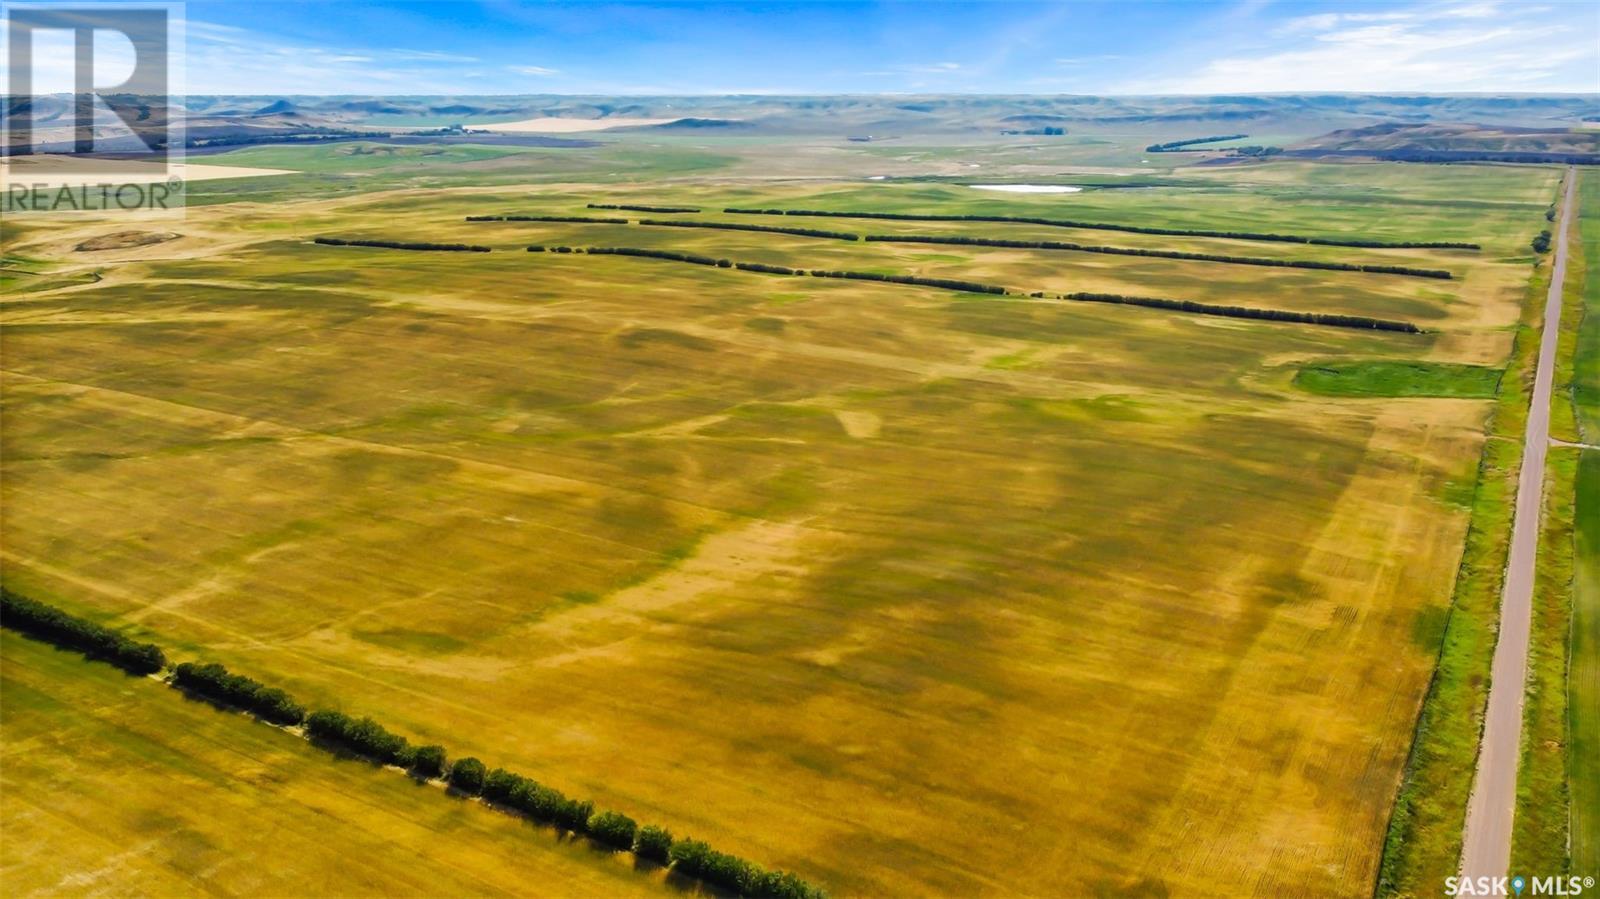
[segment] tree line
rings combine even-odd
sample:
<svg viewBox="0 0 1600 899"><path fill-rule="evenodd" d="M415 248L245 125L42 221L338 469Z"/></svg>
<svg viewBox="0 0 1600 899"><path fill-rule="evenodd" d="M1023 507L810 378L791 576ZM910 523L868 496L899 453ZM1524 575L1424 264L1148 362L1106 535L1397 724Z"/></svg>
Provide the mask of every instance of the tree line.
<svg viewBox="0 0 1600 899"><path fill-rule="evenodd" d="M412 747L407 739L391 732L369 717L357 719L338 711L319 709L305 718L306 733L315 739L339 746L384 764L392 764L408 770L415 775L428 779L442 777L445 771L446 756L444 748L438 745Z"/></svg>
<svg viewBox="0 0 1600 899"><path fill-rule="evenodd" d="M740 231L780 233L800 236L855 241L860 239L858 235L852 233L800 228L790 228L778 226L752 225L724 222L705 222L681 220L664 220L640 219L640 225L700 228Z"/></svg>
<svg viewBox="0 0 1600 899"><path fill-rule="evenodd" d="M805 275L806 271L785 266L748 262L736 262L734 267L740 270L774 274L791 275Z"/></svg>
<svg viewBox="0 0 1600 899"><path fill-rule="evenodd" d="M633 818L616 811L595 811L593 801L570 799L558 790L500 767L490 771L477 758L460 759L450 767L447 781L454 790L520 813L536 821L587 836L613 850L634 852L637 857L664 865L741 895L761 899L822 899L826 894L790 872L768 871L747 860L711 849L706 843L690 839L675 840L668 829L651 825L640 827Z"/></svg>
<svg viewBox="0 0 1600 899"><path fill-rule="evenodd" d="M861 238L853 233L801 228L793 228L778 226L752 225L728 222L700 222L696 221L651 219L638 220L638 225L729 230L735 231L779 233L800 236L855 241ZM575 216L483 215L466 216L467 222L544 222L610 224L629 224L629 219ZM646 207L602 207L640 209Z"/></svg>
<svg viewBox="0 0 1600 899"><path fill-rule="evenodd" d="M514 809L537 821L577 833L585 833L589 818L594 815L594 802L587 800L578 800L567 797L558 790L501 768L489 772L485 779L481 794L485 800Z"/></svg>
<svg viewBox="0 0 1600 899"><path fill-rule="evenodd" d="M1136 248L1123 248L1062 242L1005 240L958 236L920 235L867 235L864 240L883 242L970 245L1028 249L1061 250L1118 255L1150 257L1247 265L1402 275L1450 280L1453 276L1449 271L1398 266L1300 260L1289 260Z"/></svg>
<svg viewBox="0 0 1600 899"><path fill-rule="evenodd" d="M1422 332L1416 325L1406 322L1340 314L1310 313L1249 307L1214 305L1174 299L1131 296L1102 293L1076 292L1064 295L1060 298L1079 301L1128 305L1181 311L1197 314L1285 322L1313 324L1338 327L1376 330L1415 334Z"/></svg>
<svg viewBox="0 0 1600 899"><path fill-rule="evenodd" d="M1558 163L1572 165L1600 165L1600 153L1537 151L1407 148L1381 149L1342 149L1308 148L1287 150L1286 155L1304 158L1331 157L1367 158L1390 161L1433 163L1484 161L1522 163Z"/></svg>
<svg viewBox="0 0 1600 899"><path fill-rule="evenodd" d="M656 213L697 213L702 211L698 208L692 207L657 206L643 205L613 204L602 204L588 203L586 208L602 209L629 210Z"/></svg>
<svg viewBox="0 0 1600 899"><path fill-rule="evenodd" d="M542 216L520 215L475 215L464 218L468 222L537 222L580 223L629 224L629 220L624 218L589 217L585 216Z"/></svg>
<svg viewBox="0 0 1600 899"><path fill-rule="evenodd" d="M537 821L590 838L609 849L628 852L751 899L825 899L826 893L792 873L767 870L742 858L716 851L700 840L675 840L667 829L650 825L642 827L622 812L595 810L593 801L572 799L553 788L500 768L489 771L478 758L462 758L450 764L444 747L437 745L414 746L369 717L356 718L339 711L323 709L308 713L285 692L215 664L184 663L175 666L171 682L175 687L210 700L244 709L271 723L289 728L303 723L305 733L316 744L348 750L382 764L395 765L424 780L444 779L453 790L521 813ZM0 625L111 663L135 674L155 674L167 666L164 652L154 644L135 642L118 632L0 587Z"/></svg>
<svg viewBox="0 0 1600 899"><path fill-rule="evenodd" d="M519 813L539 823L587 837L612 850L626 851L752 899L825 899L825 893L792 873L766 870L751 861L713 850L702 841L674 840L669 830L656 826L639 827L634 819L617 811L596 811L593 801L575 799L550 786L502 768L490 770L479 760L470 756L448 763L444 747L435 745L412 747L404 737L394 734L369 717L357 719L338 711L318 710L305 718L306 733L315 739L345 748L384 764L396 765L423 779L444 779L452 789L463 795L480 797L492 805Z"/></svg>
<svg viewBox="0 0 1600 899"><path fill-rule="evenodd" d="M825 894L791 873L776 871L765 871L758 866L739 857L718 851L701 841L685 839L672 843L668 855L674 869L746 896L776 899L817 899Z"/></svg>
<svg viewBox="0 0 1600 899"><path fill-rule="evenodd" d="M962 221L1031 224L1046 226L1160 235L1201 237L1361 248L1400 249L1481 249L1476 243L1405 241L1393 242L1356 239L1326 238L1271 233L1180 229L1044 218L985 215L952 215L804 210L727 208L723 212L733 214L784 215L914 221Z"/></svg>
<svg viewBox="0 0 1600 899"><path fill-rule="evenodd" d="M4 626L60 647L76 651L90 658L103 660L134 675L146 675L158 672L166 666L166 657L160 648L151 643L136 641L117 631L0 587L0 623Z"/></svg>
<svg viewBox="0 0 1600 899"><path fill-rule="evenodd" d="M591 255L618 255L661 259L724 268L737 268L741 270L790 275L809 275L813 277L861 280L933 287L958 291L1002 295L1007 292L1004 287L966 281L850 271L807 270L755 263L749 263L679 252L640 248L614 247L591 247L581 251Z"/></svg>
<svg viewBox="0 0 1600 899"><path fill-rule="evenodd" d="M1331 313L1310 313L1237 306L1206 304L1192 301L1101 293L1078 292L1056 296L1060 299L1128 305L1200 314L1279 322L1298 323L1405 333L1422 333L1422 329L1409 322ZM971 293L1006 295L1010 292L1002 286L957 280L849 271L808 270L761 263L738 262L693 254L641 248L593 247L581 249L563 247L556 250L594 255L619 255L661 259L716 267L775 274L847 279L932 287ZM1047 298L1047 294L1041 291L1027 294L1034 298ZM528 247L530 251L543 250L538 247Z"/></svg>
<svg viewBox="0 0 1600 899"><path fill-rule="evenodd" d="M186 138L185 147L196 149L230 146L243 146L259 144L304 144L341 141L390 139L394 136L391 132L375 131L344 131L322 128L308 128L300 132L245 136L202 137Z"/></svg>
<svg viewBox="0 0 1600 899"><path fill-rule="evenodd" d="M585 250L572 249L573 252L582 252L592 255L616 255L663 259L672 261L726 268L734 266L731 260L715 258L696 254L641 248L619 247L590 247Z"/></svg>
<svg viewBox="0 0 1600 899"><path fill-rule="evenodd" d="M336 246L372 247L405 250L474 252L491 252L491 248L487 246L452 243L401 242L385 240L368 240L327 237L316 237L313 243Z"/></svg>
<svg viewBox="0 0 1600 899"><path fill-rule="evenodd" d="M1210 136L1148 145L1144 152L1157 153L1177 151L1194 145L1240 139L1249 135L1241 133L1237 134Z"/></svg>
<svg viewBox="0 0 1600 899"><path fill-rule="evenodd" d="M230 673L225 667L217 663L201 664L186 662L175 666L172 683L181 689L210 699L220 703L244 709L271 723L283 726L294 726L303 723L306 717L305 709L281 689L268 687L261 683L245 676Z"/></svg>
<svg viewBox="0 0 1600 899"><path fill-rule="evenodd" d="M814 277L851 279L933 287L964 292L1000 295L1008 293L1004 287L980 283L948 279L927 278L902 275L890 275L868 272L811 270L809 274Z"/></svg>

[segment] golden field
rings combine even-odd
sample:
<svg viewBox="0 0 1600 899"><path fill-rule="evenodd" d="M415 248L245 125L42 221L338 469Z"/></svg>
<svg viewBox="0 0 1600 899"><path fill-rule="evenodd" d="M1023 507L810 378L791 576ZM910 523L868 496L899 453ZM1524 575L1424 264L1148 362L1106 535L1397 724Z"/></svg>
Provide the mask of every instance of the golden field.
<svg viewBox="0 0 1600 899"><path fill-rule="evenodd" d="M1092 191L1066 198L974 196L953 185L754 183L711 175L653 183L427 188L192 208L171 242L84 253L73 247L117 226L81 221L22 227L5 249L40 273L8 280L2 322L4 564L8 585L76 612L146 628L179 656L219 661L319 705L374 716L398 732L506 767L848 895L1345 895L1368 892L1452 589L1489 403L1486 399L1315 396L1290 384L1302 364L1332 359L1504 364L1555 169L1282 163L1194 175L1192 186ZM769 234L614 225L463 222L467 214L593 214L586 202L698 204L701 218L869 233L941 233L1448 268L1455 281L994 248L853 243ZM998 283L1021 290L1102 291L1411 320L1431 332L1412 336L736 271L655 260L521 252L526 243L667 248L805 268L846 268ZM1482 242L1483 252L1351 249L1009 225L724 216L723 205L1041 215L1168 226ZM61 871L34 861L48 834L21 826L46 799L42 779L11 775L8 713L6 882L45 891ZM611 892L610 869L533 842L497 863L570 880L571 893ZM491 244L492 254L424 253L311 245L314 235ZM331 865L317 873L330 892L400 891ZM165 825L155 818L105 821L107 833L148 840ZM277 770L328 779L329 762L284 751ZM433 867L413 883L419 892L475 891ZM177 863L137 868L143 891L160 894ZM149 714L207 716L160 693ZM151 789L145 768L121 758L134 789ZM328 825L285 813L284 833ZM8 661L25 681L44 663Z"/></svg>

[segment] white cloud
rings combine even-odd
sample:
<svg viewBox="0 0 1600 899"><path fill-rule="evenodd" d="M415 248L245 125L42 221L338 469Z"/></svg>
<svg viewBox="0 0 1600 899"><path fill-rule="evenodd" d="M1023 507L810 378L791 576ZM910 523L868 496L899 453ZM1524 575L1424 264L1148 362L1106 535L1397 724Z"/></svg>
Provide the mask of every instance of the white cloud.
<svg viewBox="0 0 1600 899"><path fill-rule="evenodd" d="M387 50L387 55L393 59L426 62L455 63L472 63L480 61L477 57L436 51L401 49Z"/></svg>
<svg viewBox="0 0 1600 899"><path fill-rule="evenodd" d="M522 66L507 66L508 70L519 74L531 76L550 76L559 74L559 70L538 66Z"/></svg>
<svg viewBox="0 0 1600 899"><path fill-rule="evenodd" d="M1349 23L1397 21L1415 18L1415 13L1408 11L1390 11L1379 13L1320 13L1289 20L1276 29L1278 35L1290 35L1324 31Z"/></svg>
<svg viewBox="0 0 1600 899"><path fill-rule="evenodd" d="M965 74L967 70L958 62L939 62L928 64L907 64L895 65L885 69L859 72L858 75L877 77L916 75L920 76ZM920 81L910 86L914 87L926 86Z"/></svg>
<svg viewBox="0 0 1600 899"><path fill-rule="evenodd" d="M183 24L186 78L189 92L215 94L432 93L476 93L498 84L495 74L459 69L459 65L479 62L476 57L440 51L401 48L352 50L348 48L311 46L231 26L190 19Z"/></svg>
<svg viewBox="0 0 1600 899"><path fill-rule="evenodd" d="M1101 54L1092 56L1061 58L1053 59L1054 64L1064 67L1077 67L1105 61L1113 61L1123 59L1121 54Z"/></svg>
<svg viewBox="0 0 1600 899"><path fill-rule="evenodd" d="M1113 88L1116 93L1179 93L1188 94L1332 91L1369 92L1420 91L1443 92L1522 90L1600 91L1594 72L1600 64L1600 49L1592 29L1530 18L1494 1L1371 13L1328 13L1291 20L1277 34L1298 36L1291 49L1271 50L1255 55L1237 53L1217 58L1182 76L1130 82Z"/></svg>

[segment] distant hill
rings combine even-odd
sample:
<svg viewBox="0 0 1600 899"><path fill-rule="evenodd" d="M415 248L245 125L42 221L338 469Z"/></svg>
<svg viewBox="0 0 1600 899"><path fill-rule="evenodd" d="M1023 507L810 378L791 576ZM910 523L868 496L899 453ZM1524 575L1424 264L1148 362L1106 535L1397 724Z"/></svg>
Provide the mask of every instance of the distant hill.
<svg viewBox="0 0 1600 899"><path fill-rule="evenodd" d="M751 123L737 120L709 118L701 118L689 117L670 122L646 127L650 130L681 130L745 128L752 127Z"/></svg>
<svg viewBox="0 0 1600 899"><path fill-rule="evenodd" d="M185 123L191 140L267 140L314 134L386 131L393 129L541 119L672 119L672 123L647 127L651 132L825 137L838 140L865 135L985 136L1026 140L1036 136L1066 134L1142 147L1200 135L1244 132L1269 136L1295 155L1530 153L1597 153L1595 134L1571 131L1585 121L1600 119L1600 95L1411 95L1289 94L1152 97L926 95L618 97L530 95L496 96L306 96L190 95L184 99ZM31 108L8 100L5 114L52 124L51 142L70 147L64 116L70 116L71 102L65 96L37 98Z"/></svg>
<svg viewBox="0 0 1600 899"><path fill-rule="evenodd" d="M988 133L1051 126L1102 125L1159 128L1209 122L1235 124L1217 131L1267 132L1281 122L1301 123L1293 133L1306 134L1359 130L1377 124L1444 124L1473 122L1499 128L1560 129L1600 115L1600 95L1399 95L1305 94L1153 97L928 95L924 96L705 96L694 97L502 96L189 97L187 103L196 112L212 114L239 109L297 113L322 124L359 126L372 116L406 116L420 119L525 118L653 118L685 120L672 128L730 128L718 122L740 121L739 129L765 133L855 134L877 132L912 133Z"/></svg>
<svg viewBox="0 0 1600 899"><path fill-rule="evenodd" d="M1600 131L1565 128L1542 128L1466 123L1385 123L1360 128L1337 130L1298 145L1296 149L1387 150L1413 149L1438 150L1472 150L1514 152L1567 152L1600 153Z"/></svg>
<svg viewBox="0 0 1600 899"><path fill-rule="evenodd" d="M298 109L295 104L285 99L279 99L254 111L253 115L293 114L297 113Z"/></svg>

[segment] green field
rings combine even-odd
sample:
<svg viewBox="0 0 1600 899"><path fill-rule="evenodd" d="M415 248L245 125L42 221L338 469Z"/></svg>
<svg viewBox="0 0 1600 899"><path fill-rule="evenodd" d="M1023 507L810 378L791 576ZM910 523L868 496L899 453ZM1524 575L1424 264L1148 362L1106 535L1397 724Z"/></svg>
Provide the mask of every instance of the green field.
<svg viewBox="0 0 1600 899"><path fill-rule="evenodd" d="M266 168L283 168L293 171L319 173L337 172L341 173L410 168L417 169L459 165L518 156L528 149L458 144L445 146L407 146L368 141L353 141L301 147L283 145L235 150L215 157L201 157L201 163L213 158L219 164Z"/></svg>
<svg viewBox="0 0 1600 899"><path fill-rule="evenodd" d="M1308 365L1296 371L1293 384L1311 393L1330 396L1364 396L1387 397L1420 396L1482 399L1494 397L1501 375L1500 371L1491 367L1441 363L1405 362L1331 362Z"/></svg>
<svg viewBox="0 0 1600 899"><path fill-rule="evenodd" d="M1595 450L1557 446L1552 449L1546 477L1546 504L1541 541L1524 739L1512 863L1514 868L1586 874L1600 862L1600 795L1597 791L1596 747L1600 745L1600 694L1596 674L1600 669L1600 593L1597 589L1600 481ZM1592 444L1600 432L1595 427L1600 386L1596 379L1600 324L1600 224L1600 181L1589 175L1578 182L1578 220L1570 233L1571 253L1568 264L1552 429L1555 439Z"/></svg>
<svg viewBox="0 0 1600 899"><path fill-rule="evenodd" d="M1575 555L1572 600L1573 612L1569 674L1569 730L1567 759L1571 809L1571 869L1575 872L1600 871L1600 451L1582 450L1576 474ZM1588 173L1579 183L1581 195L1579 230L1572 237L1573 264L1581 263L1582 284L1576 297L1569 291L1568 302L1576 301L1583 311L1574 360L1571 395L1580 441L1593 445L1600 442L1600 178Z"/></svg>
<svg viewBox="0 0 1600 899"><path fill-rule="evenodd" d="M480 146L467 144L435 146L396 145L378 140L296 147L283 145L254 147L195 157L194 163L292 171L293 175L191 182L185 189L189 207L239 202L284 203L318 199L327 201L386 190L540 184L601 179L648 182L691 177L724 169L737 160L723 151L691 146L609 144L594 148Z"/></svg>
<svg viewBox="0 0 1600 899"><path fill-rule="evenodd" d="M1346 895L1370 891L1420 706L1441 647L1498 372L1506 366L1527 289L1529 250L1560 171L1545 167L1276 164L1185 174L1191 185L1005 198L952 184L757 181L763 147L650 174L648 147L625 144L446 163L387 162L369 183L324 148L296 149L342 192L293 196L291 181L216 182L167 244L86 254L73 246L114 226L80 220L28 228L13 252L64 267L102 267L98 285L8 295L1 306L6 584L74 612L148 627L176 648L284 687L310 704L370 714L416 739L487 759L847 895ZM715 230L462 220L467 214L585 214L586 202L699 205L707 222L738 206L1067 217L1134 224L1483 243L1483 252L1355 249L992 224L736 218L871 233L942 233L1447 268L1454 281L968 246L955 251ZM521 252L529 244L660 248L782 265L965 279L1030 291L1098 291L1411 320L1430 332L1402 335L739 271L636 258ZM61 877L43 856L50 832L11 827L46 798L13 771L7 751L7 881L44 893ZM530 883L572 867L573 893L602 891L615 866L564 847L514 852ZM311 245L314 236L489 244L488 255ZM286 790L354 771L285 746ZM151 721L181 712L268 740L276 734L154 692ZM357 879L318 856L305 863L329 892L407 891ZM1360 388L1308 392L1292 374L1316 367ZM106 837L148 840L154 819L104 821ZM473 891L441 864L414 891ZM144 892L162 893L171 865L131 870ZM81 698L56 704L56 719L113 714ZM457 810L431 794L406 827ZM113 779L70 784L87 809ZM63 865L95 868L116 853L86 849ZM268 166L265 150L212 158ZM150 790L148 772L125 758L129 782ZM16 676L44 691L38 660Z"/></svg>
<svg viewBox="0 0 1600 899"><path fill-rule="evenodd" d="M1569 703L1568 781L1570 804L1571 868L1575 871L1595 870L1600 864L1600 773L1600 673L1600 509L1595 508L1600 494L1600 454L1585 450L1577 472L1576 489L1578 495L1575 578L1573 590L1574 615L1571 648Z"/></svg>

